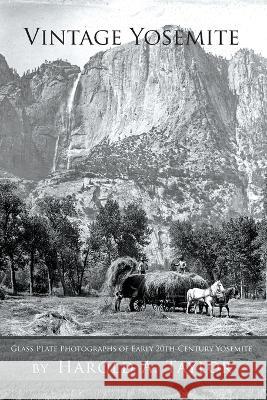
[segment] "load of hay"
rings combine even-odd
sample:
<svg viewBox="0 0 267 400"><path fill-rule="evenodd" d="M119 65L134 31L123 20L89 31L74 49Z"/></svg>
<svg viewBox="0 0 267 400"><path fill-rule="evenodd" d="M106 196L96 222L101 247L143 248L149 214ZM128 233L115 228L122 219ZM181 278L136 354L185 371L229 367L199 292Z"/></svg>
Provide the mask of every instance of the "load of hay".
<svg viewBox="0 0 267 400"><path fill-rule="evenodd" d="M191 288L197 287L198 288L205 288L208 286L206 280L200 276L195 274L189 273L180 273L172 271L158 271L146 274L145 284L145 288L146 294L150 299L165 299L167 298L172 299L176 298L180 296L185 296L186 292Z"/></svg>
<svg viewBox="0 0 267 400"><path fill-rule="evenodd" d="M196 287L197 288L205 289L208 288L208 283L204 278L199 275L192 273L189 274L193 282L193 284L192 288Z"/></svg>
<svg viewBox="0 0 267 400"><path fill-rule="evenodd" d="M134 258L128 257L121 257L113 261L107 271L105 283L102 291L106 291L112 294L114 293L114 292L121 284L126 277L137 272L137 262Z"/></svg>

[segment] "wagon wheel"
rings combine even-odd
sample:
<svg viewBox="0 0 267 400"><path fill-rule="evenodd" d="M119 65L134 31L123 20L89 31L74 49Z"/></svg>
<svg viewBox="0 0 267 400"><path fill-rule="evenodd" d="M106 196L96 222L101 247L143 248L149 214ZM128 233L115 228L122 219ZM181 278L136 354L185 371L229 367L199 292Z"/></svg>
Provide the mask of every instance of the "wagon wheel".
<svg viewBox="0 0 267 400"><path fill-rule="evenodd" d="M169 310L170 312L174 312L176 307L176 303L175 300L171 300L169 303Z"/></svg>
<svg viewBox="0 0 267 400"><path fill-rule="evenodd" d="M169 312L171 307L170 306L169 302L165 300L162 304L162 307L165 312Z"/></svg>
<svg viewBox="0 0 267 400"><path fill-rule="evenodd" d="M153 309L156 311L163 311L163 307L162 306L163 302L162 300L158 300L153 303L152 304Z"/></svg>
<svg viewBox="0 0 267 400"><path fill-rule="evenodd" d="M130 310L133 311L139 311L137 312L145 310L146 306L146 304L144 300L140 299L131 299L129 306L130 306Z"/></svg>
<svg viewBox="0 0 267 400"><path fill-rule="evenodd" d="M140 300L136 300L134 303L135 311L141 311L145 310L146 306L146 304L144 300L138 299Z"/></svg>

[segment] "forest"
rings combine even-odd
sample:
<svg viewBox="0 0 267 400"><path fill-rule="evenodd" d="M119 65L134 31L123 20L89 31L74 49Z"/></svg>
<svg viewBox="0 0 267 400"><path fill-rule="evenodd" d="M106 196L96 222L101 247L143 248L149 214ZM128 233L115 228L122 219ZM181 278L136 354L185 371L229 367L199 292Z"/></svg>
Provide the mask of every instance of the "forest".
<svg viewBox="0 0 267 400"><path fill-rule="evenodd" d="M204 274L210 282L220 279L227 286L235 286L239 289L241 296L247 298L249 297L256 298L265 296L265 278L267 242L267 221L264 219L257 223L253 217L241 216L221 223L216 226L205 223L194 226L188 221L178 222L174 222L171 227L171 232L172 247L193 265L195 270Z"/></svg>
<svg viewBox="0 0 267 400"><path fill-rule="evenodd" d="M143 256L143 249L147 243L150 232L148 226L148 219L144 211L137 204L129 204L121 210L116 201L108 200L105 205L98 210L95 221L90 224L86 232L82 231L78 221L74 198L70 196L59 198L48 196L37 200L32 207L21 197L18 186L11 181L3 181L0 185L0 266L2 287L7 287L14 296L19 292L29 291L30 295L42 293L55 294L58 287L61 289L63 295L83 295L83 289L99 289L104 281L106 271L112 260L126 255L138 259Z"/></svg>
<svg viewBox="0 0 267 400"><path fill-rule="evenodd" d="M137 260L146 259L150 269L171 269L171 259L164 265L155 265L146 257L145 248L148 244L151 231L148 217L140 205L133 203L121 208L117 201L110 199L98 209L95 220L88 225L87 229L82 228L75 206L75 199L71 196L60 198L49 196L35 200L33 204L23 198L17 184L10 180L3 180L0 184L0 282L3 289L13 295L20 293L78 296L88 294L101 289L105 279L106 272L111 263L119 257L131 257ZM249 216L241 216L221 222L215 226L205 222L194 224L189 221L173 221L170 227L172 258L175 259L181 256L185 259L190 270L198 273L212 282L217 279L221 279L225 285L235 285L239 287L242 297L266 297L265 283L266 279L267 241L267 206L264 202L264 218L260 222Z"/></svg>

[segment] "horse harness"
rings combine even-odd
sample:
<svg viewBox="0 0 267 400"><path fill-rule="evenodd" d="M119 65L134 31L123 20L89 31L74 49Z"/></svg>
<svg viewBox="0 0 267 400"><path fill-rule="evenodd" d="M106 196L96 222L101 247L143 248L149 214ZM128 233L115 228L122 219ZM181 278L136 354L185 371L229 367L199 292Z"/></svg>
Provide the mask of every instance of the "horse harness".
<svg viewBox="0 0 267 400"><path fill-rule="evenodd" d="M224 306L228 304L228 300L225 294L221 292L222 293L217 293L214 297L214 305L219 306Z"/></svg>

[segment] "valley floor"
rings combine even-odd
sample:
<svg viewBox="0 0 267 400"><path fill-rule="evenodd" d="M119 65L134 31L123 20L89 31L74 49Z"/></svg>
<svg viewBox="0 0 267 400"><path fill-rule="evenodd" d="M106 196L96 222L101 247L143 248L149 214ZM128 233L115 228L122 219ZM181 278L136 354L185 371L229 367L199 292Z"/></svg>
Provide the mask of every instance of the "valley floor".
<svg viewBox="0 0 267 400"><path fill-rule="evenodd" d="M230 304L231 318L226 318L226 310L223 311L223 318L211 318L205 315L186 314L182 311L172 312L163 312L155 311L148 305L145 311L132 313L127 311L128 305L128 299L124 300L122 310L119 314L113 311L112 299L108 297L67 297L63 298L53 297L38 297L20 296L18 297L9 297L5 300L0 302L0 316L1 320L0 335L95 335L99 336L106 335L145 335L179 336L202 335L267 335L267 303L263 301L241 300L232 300ZM215 312L218 316L218 308Z"/></svg>

